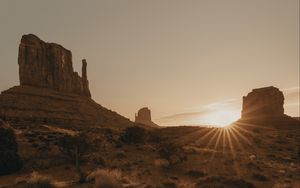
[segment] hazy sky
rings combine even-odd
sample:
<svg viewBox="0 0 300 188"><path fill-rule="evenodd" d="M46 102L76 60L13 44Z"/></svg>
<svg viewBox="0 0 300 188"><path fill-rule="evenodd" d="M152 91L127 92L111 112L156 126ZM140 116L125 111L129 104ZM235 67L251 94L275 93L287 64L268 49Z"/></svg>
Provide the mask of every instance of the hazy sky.
<svg viewBox="0 0 300 188"><path fill-rule="evenodd" d="M166 125L215 123L210 121L218 116L236 117L240 111L242 97L255 88L268 86L272 85L284 90L286 99L285 111L292 116L299 116L299 0L146 0L109 0L105 1L95 0L84 1L80 0L24 0L20 1L12 0L0 0L0 21L1 25L0 46L1 67L0 72L0 91L4 90L19 84L17 59L19 42L23 34L33 33L45 41L58 43L72 51L74 69L80 72L81 68L81 59L86 58L88 63L88 77L93 99L102 105L132 119L139 108L147 106L152 110L152 115L155 122Z"/></svg>

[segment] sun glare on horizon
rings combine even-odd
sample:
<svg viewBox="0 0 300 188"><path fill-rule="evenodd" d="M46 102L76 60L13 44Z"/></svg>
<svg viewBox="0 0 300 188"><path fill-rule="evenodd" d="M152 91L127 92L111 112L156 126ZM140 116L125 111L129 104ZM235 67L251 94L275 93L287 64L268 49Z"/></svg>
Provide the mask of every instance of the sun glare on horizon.
<svg viewBox="0 0 300 188"><path fill-rule="evenodd" d="M210 125L214 127L225 127L229 125L240 118L240 113L238 110L232 109L218 109L199 117L199 123L204 124Z"/></svg>

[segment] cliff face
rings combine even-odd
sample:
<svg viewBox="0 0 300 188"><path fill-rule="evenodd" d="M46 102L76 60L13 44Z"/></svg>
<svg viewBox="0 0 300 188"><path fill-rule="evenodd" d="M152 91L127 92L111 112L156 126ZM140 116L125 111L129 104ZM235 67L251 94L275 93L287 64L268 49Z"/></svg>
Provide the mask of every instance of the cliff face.
<svg viewBox="0 0 300 188"><path fill-rule="evenodd" d="M114 126L116 127L131 126L132 122L128 119L98 104L91 99L88 83L87 74L87 65L86 60L82 60L82 77L73 71L72 60L72 55L70 51L57 44L44 42L34 35L30 34L22 37L20 46L18 60L19 66L20 86L15 86L5 91L2 91L0 97L0 118L7 121L14 126L19 125L52 124L66 126Z"/></svg>
<svg viewBox="0 0 300 188"><path fill-rule="evenodd" d="M52 89L56 91L67 93L72 93L84 96L90 97L91 95L89 89L86 69L87 65L86 60L82 60L82 77L79 76L77 72L74 72L72 62L72 53L60 45L53 43L47 43L41 40L35 35L30 34L22 36L21 42L19 46L19 53L18 62L19 66L20 86L24 85L45 88Z"/></svg>
<svg viewBox="0 0 300 188"><path fill-rule="evenodd" d="M266 87L257 89L253 89L252 92L248 93L248 95L243 97L243 99L242 118L260 117L271 116L283 116L284 114L284 96L282 92L277 88L276 88L272 86L270 87Z"/></svg>
<svg viewBox="0 0 300 188"><path fill-rule="evenodd" d="M276 87L271 86L262 88L254 89L246 96L243 97L243 103L241 117L236 123L240 125L251 125L249 126L258 125L263 125L270 126L274 128L292 129L296 128L300 125L300 121L297 120L289 116L284 114L284 96L282 92Z"/></svg>

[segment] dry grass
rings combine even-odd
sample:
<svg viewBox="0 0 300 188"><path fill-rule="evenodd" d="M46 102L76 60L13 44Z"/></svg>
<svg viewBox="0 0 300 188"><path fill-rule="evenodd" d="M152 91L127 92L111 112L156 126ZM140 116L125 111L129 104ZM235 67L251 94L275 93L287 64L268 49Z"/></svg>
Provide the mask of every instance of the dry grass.
<svg viewBox="0 0 300 188"><path fill-rule="evenodd" d="M54 188L57 186L55 186L53 181L50 177L43 175L36 173L38 172L33 172L31 175L31 176L27 182L25 186L25 188Z"/></svg>
<svg viewBox="0 0 300 188"><path fill-rule="evenodd" d="M168 160L164 159L155 159L154 162L154 166L158 167L159 168L166 168L170 166L170 164Z"/></svg>
<svg viewBox="0 0 300 188"><path fill-rule="evenodd" d="M122 187L120 183L121 176L121 172L117 170L99 169L91 173L87 178L89 180L95 180L95 188L118 188Z"/></svg>

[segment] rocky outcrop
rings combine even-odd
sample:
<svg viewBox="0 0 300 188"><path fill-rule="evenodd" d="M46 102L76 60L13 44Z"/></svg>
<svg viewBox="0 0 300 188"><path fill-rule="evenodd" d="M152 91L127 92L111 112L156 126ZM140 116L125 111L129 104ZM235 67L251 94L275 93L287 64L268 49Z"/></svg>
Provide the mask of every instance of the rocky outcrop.
<svg viewBox="0 0 300 188"><path fill-rule="evenodd" d="M2 92L0 96L0 118L6 120L13 126L24 126L39 124L49 124L67 126L115 126L126 127L134 124L130 120L98 104L91 99L88 83L87 74L87 65L86 60L82 60L82 77L73 71L72 62L72 55L70 51L57 44L44 42L34 35L30 34L22 37L19 49L19 61L20 86L16 86Z"/></svg>
<svg viewBox="0 0 300 188"><path fill-rule="evenodd" d="M72 58L72 53L60 45L53 43L47 43L41 40L37 36L30 34L23 36L20 43L19 48L19 53L18 62L19 66L20 86L24 85L52 89L61 92L68 93L72 93L84 96L90 97L91 95L89 89L87 77L87 73L86 69L87 65L86 60L82 60L82 77L80 77L76 71L75 73L73 69Z"/></svg>
<svg viewBox="0 0 300 188"><path fill-rule="evenodd" d="M282 92L277 88L271 86L269 87L260 88L256 89L253 89L252 92L248 93L248 95L243 97L242 118L252 117L277 116L282 116L284 113L284 106L283 108L284 100L284 96Z"/></svg>
<svg viewBox="0 0 300 188"><path fill-rule="evenodd" d="M276 87L271 86L262 88L254 89L246 96L243 97L243 103L241 117L236 123L240 126L247 126L254 127L257 125L270 126L274 128L294 129L300 127L300 121L297 120L285 114L284 113L284 97L283 93Z"/></svg>
<svg viewBox="0 0 300 188"><path fill-rule="evenodd" d="M149 108L145 107L143 108L141 108L137 113L136 115L135 113L135 123L138 123L150 126L157 127L158 125L154 123L151 119L151 110Z"/></svg>

